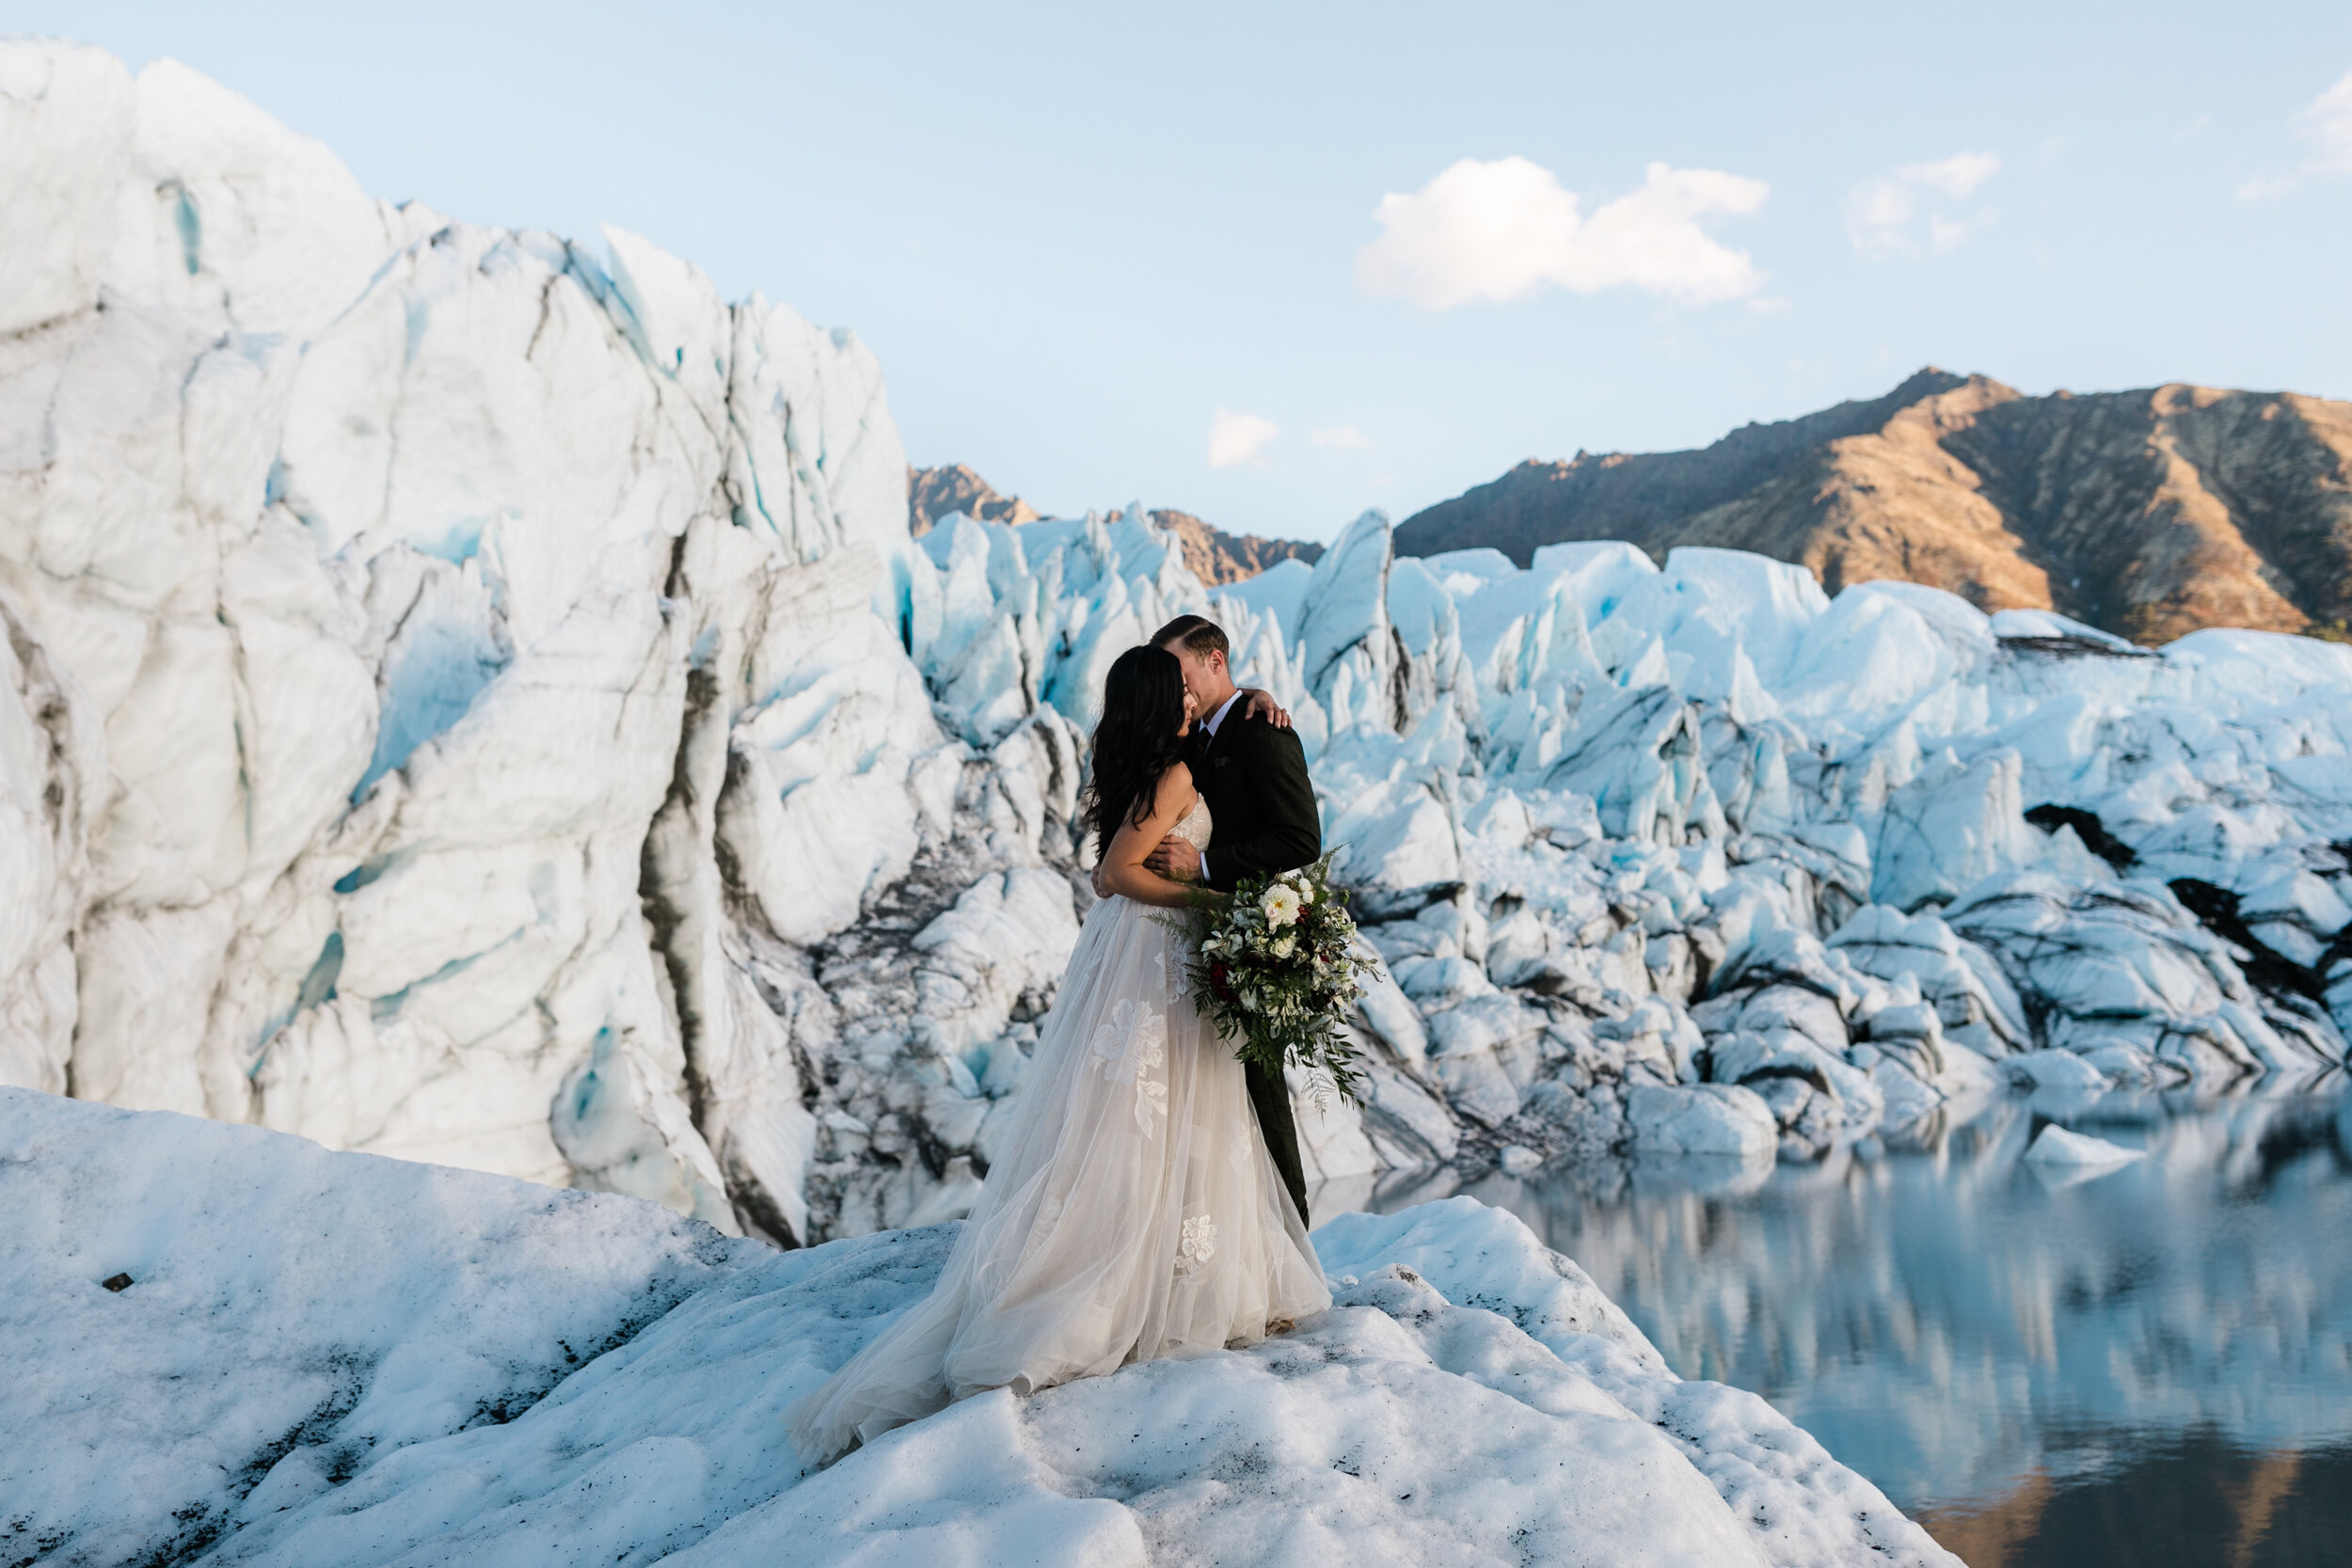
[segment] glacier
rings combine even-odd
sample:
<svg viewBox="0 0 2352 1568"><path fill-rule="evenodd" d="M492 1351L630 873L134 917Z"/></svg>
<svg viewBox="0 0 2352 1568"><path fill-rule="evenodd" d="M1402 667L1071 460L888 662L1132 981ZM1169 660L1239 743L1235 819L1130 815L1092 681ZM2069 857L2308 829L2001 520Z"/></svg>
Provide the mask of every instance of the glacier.
<svg viewBox="0 0 2352 1568"><path fill-rule="evenodd" d="M930 1285L956 1227L898 1230L790 1251L720 1231L651 1202L356 1153L266 1131L0 1088L0 1193L18 1243L0 1254L0 1338L10 1363L10 1419L0 1426L0 1553L9 1561L338 1564L583 1562L1137 1564L1182 1559L1297 1563L1957 1564L1872 1487L1752 1393L1679 1378L1590 1279L1506 1212L1460 1196L1384 1217L1344 1214L1316 1234L1336 1306L1252 1351L1139 1365L1020 1400L1003 1389L967 1400L811 1474L793 1456L780 1414Z"/></svg>
<svg viewBox="0 0 2352 1568"><path fill-rule="evenodd" d="M100 50L23 39L0 46L0 1084L295 1133L328 1146L641 1197L728 1232L801 1244L955 1219L983 1179L1089 894L1075 806L1103 670L1168 615L1205 612L1232 634L1238 672L1293 710L1380 976L1355 1022L1370 1064L1365 1102L1299 1110L1319 1213L1565 1159L1811 1160L1870 1138L1931 1142L1977 1097L2309 1081L2342 1070L2352 1002L2352 648L2271 634L2206 630L2150 651L2042 611L1995 612L1911 583L1861 583L1828 596L1803 569L1728 550L1552 546L1523 570L1491 550L1401 559L1380 514L1357 518L1320 559L1212 590L1142 510L1008 526L957 516L908 537L905 456L867 349L757 297L728 305L696 268L615 229L595 247L370 198L327 150L171 61L132 74Z"/></svg>

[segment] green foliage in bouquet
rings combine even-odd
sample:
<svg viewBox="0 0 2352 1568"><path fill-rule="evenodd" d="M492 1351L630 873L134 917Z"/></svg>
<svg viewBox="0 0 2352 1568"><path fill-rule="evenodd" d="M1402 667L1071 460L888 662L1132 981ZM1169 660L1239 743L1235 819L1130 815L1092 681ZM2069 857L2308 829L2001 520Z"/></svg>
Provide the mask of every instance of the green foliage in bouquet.
<svg viewBox="0 0 2352 1568"><path fill-rule="evenodd" d="M1375 964L1357 949L1357 927L1345 910L1346 893L1329 883L1329 853L1309 866L1240 882L1229 899L1213 908L1192 968L1197 1006L1224 1039L1239 1038L1235 1055L1279 1077L1286 1066L1302 1066L1313 1079L1320 1106L1325 1085L1359 1102L1357 1047L1340 1026Z"/></svg>

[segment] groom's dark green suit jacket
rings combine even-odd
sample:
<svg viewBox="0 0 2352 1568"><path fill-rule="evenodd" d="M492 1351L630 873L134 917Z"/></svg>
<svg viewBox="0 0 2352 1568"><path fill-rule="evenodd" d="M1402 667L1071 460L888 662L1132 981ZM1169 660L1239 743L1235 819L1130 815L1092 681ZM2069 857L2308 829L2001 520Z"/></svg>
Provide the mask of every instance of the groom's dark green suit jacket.
<svg viewBox="0 0 2352 1568"><path fill-rule="evenodd" d="M1301 744L1294 732L1246 715L1237 702L1214 735L1197 731L1186 760L1212 816L1212 841L1205 856L1208 885L1229 893L1245 878L1261 877L1312 863L1321 854L1319 817ZM1246 1072L1248 1091L1273 1159L1304 1224L1309 1213L1291 1099L1280 1077L1249 1066Z"/></svg>

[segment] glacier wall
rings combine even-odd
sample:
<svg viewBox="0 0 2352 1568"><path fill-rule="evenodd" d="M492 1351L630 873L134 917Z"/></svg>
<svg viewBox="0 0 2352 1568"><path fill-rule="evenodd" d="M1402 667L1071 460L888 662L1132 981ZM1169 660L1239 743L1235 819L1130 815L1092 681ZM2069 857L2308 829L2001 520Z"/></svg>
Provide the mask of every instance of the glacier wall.
<svg viewBox="0 0 2352 1568"><path fill-rule="evenodd" d="M788 1227L813 1126L793 1049L722 917L721 855L748 867L787 941L824 929L912 856L920 800L909 784L957 773L891 623L904 593L904 460L869 354L757 299L728 308L696 271L616 230L602 260L549 235L477 228L370 199L326 150L169 61L130 78L110 55L72 45L16 41L0 50L0 203L10 215L0 365L0 614L8 629L0 854L13 895L0 920L0 1079L34 1087L270 1126L348 1147L635 1192L734 1227L738 1205Z"/></svg>
<svg viewBox="0 0 2352 1568"><path fill-rule="evenodd" d="M169 61L131 76L98 50L0 43L0 1082L272 1127L328 1144L634 1194L729 1228L799 1241L953 1216L983 1175L1088 896L1074 805L1103 670L1168 614L1200 610L1232 633L1240 670L1294 708L1385 976L1359 1021L1374 1065L1368 1105L1301 1113L1313 1171L1343 1202L1385 1170L1612 1151L1800 1157L1865 1136L1931 1136L1944 1103L2015 1079L2057 1090L2330 1071L2352 1026L2352 649L2258 633L2201 632L2152 655L2045 613L1983 614L1931 589L1872 583L1827 599L1803 571L1732 552L1560 546L1522 572L1490 552L1397 560L1386 520L1368 514L1325 556L1212 594L1142 514L906 534L905 462L870 354L756 298L730 307L692 267L614 230L600 251L372 200L326 150Z"/></svg>

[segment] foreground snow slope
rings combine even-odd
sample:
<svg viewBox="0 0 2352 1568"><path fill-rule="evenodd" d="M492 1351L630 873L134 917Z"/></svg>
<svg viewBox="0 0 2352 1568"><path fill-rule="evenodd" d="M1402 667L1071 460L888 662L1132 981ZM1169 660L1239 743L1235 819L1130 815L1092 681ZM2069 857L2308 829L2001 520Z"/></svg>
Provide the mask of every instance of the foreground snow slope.
<svg viewBox="0 0 2352 1568"><path fill-rule="evenodd" d="M2209 630L2153 654L2038 611L1995 614L1908 583L1863 583L1829 599L1803 571L1739 552L1558 546L1522 571L1491 550L1399 560L1384 518L1359 518L1311 569L1295 561L1213 595L1141 511L1009 528L956 517L909 539L903 456L870 355L758 299L724 306L699 272L624 232L590 248L372 200L326 150L170 61L131 76L97 50L0 40L0 1082L299 1132L326 1144L642 1196L728 1229L801 1242L954 1218L988 1166L1088 896L1074 814L1102 674L1115 655L1181 610L1220 617L1243 671L1295 708L1385 977L1362 1008L1371 1103L1301 1117L1311 1172L1343 1199L1411 1166L1525 1167L1572 1153L1727 1155L1751 1164L1931 1132L1947 1103L2019 1080L2049 1089L2319 1075L2344 1059L2352 998L2352 648Z"/></svg>
<svg viewBox="0 0 2352 1568"><path fill-rule="evenodd" d="M1135 1562L1950 1563L1923 1532L1756 1397L1679 1379L1584 1275L1502 1212L1459 1198L1383 1219L1351 1214L1317 1233L1339 1305L1256 1351L1134 1368L1029 1398L981 1396L808 1476L788 1450L778 1414L928 1287L955 1234L947 1226L781 1253L635 1200L323 1148L272 1132L0 1089L0 1205L15 1221L0 1262L0 1360L10 1368L8 1420L0 1424L0 1561L367 1563Z"/></svg>

